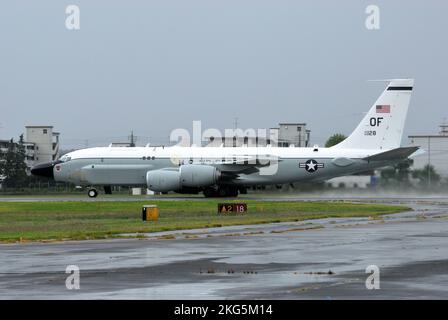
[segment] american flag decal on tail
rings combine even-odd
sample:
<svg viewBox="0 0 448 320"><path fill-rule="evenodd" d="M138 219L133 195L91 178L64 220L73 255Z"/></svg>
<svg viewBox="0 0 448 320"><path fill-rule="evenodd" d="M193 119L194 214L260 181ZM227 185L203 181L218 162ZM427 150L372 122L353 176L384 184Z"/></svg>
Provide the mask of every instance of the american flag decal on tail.
<svg viewBox="0 0 448 320"><path fill-rule="evenodd" d="M390 113L390 105L376 105L376 113Z"/></svg>

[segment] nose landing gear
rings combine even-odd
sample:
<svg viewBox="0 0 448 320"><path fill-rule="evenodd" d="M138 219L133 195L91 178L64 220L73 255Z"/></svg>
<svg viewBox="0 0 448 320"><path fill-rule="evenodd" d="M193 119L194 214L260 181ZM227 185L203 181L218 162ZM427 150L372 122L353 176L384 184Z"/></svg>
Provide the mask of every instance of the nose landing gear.
<svg viewBox="0 0 448 320"><path fill-rule="evenodd" d="M96 198L98 195L98 191L96 189L92 188L88 190L88 196L91 198Z"/></svg>
<svg viewBox="0 0 448 320"><path fill-rule="evenodd" d="M95 188L91 187L90 186L87 193L90 198L95 198L97 197L99 193ZM104 186L104 191L106 195L111 195L112 193L112 187L110 186Z"/></svg>

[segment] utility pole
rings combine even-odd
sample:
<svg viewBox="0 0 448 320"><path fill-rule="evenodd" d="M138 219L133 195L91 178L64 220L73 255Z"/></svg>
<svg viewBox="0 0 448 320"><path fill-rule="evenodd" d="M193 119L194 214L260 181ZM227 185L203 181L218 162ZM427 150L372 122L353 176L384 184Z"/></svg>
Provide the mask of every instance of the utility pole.
<svg viewBox="0 0 448 320"><path fill-rule="evenodd" d="M235 117L234 120L234 129L236 130L238 127L238 117Z"/></svg>
<svg viewBox="0 0 448 320"><path fill-rule="evenodd" d="M431 169L430 171L431 165L431 159L430 157L431 153L430 136L428 136L428 164L427 168L428 182L428 188L430 187L431 183Z"/></svg>
<svg viewBox="0 0 448 320"><path fill-rule="evenodd" d="M131 130L130 141L130 147L135 147L135 138L133 132L133 130Z"/></svg>

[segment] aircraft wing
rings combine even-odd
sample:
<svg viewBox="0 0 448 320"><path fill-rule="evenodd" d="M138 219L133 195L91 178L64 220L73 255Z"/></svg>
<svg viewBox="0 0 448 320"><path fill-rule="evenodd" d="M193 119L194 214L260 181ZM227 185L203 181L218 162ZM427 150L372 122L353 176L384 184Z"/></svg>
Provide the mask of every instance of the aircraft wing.
<svg viewBox="0 0 448 320"><path fill-rule="evenodd" d="M265 155L261 156L260 155L256 156L251 156L234 158L230 158L226 161L222 163L217 166L223 173L239 175L237 174L249 174L254 173L259 171L259 168L264 167L278 163L281 160L277 157L272 155Z"/></svg>
<svg viewBox="0 0 448 320"><path fill-rule="evenodd" d="M418 147L401 147L394 149L390 150L370 156L363 158L363 160L372 161L387 161L391 160L404 159L408 157L418 150L420 148Z"/></svg>

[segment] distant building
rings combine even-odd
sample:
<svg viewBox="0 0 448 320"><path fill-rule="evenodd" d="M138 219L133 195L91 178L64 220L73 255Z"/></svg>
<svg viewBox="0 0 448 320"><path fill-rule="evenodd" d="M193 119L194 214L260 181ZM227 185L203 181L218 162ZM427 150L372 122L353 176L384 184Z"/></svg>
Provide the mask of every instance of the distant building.
<svg viewBox="0 0 448 320"><path fill-rule="evenodd" d="M306 123L279 123L278 134L279 146L283 147L287 147L291 145L298 147L308 147L310 142L310 132L312 131L306 129Z"/></svg>
<svg viewBox="0 0 448 320"><path fill-rule="evenodd" d="M376 176L364 175L351 175L347 176L336 177L326 181L326 186L334 188L342 188L357 189L355 188L365 189L370 187L374 184L374 180L377 179Z"/></svg>
<svg viewBox="0 0 448 320"><path fill-rule="evenodd" d="M131 141L121 142L113 142L109 144L109 147L136 147L136 136L134 136L133 131L131 131L131 135L129 136L129 140Z"/></svg>
<svg viewBox="0 0 448 320"><path fill-rule="evenodd" d="M217 138L212 136L210 137L206 137L206 141L203 142L203 145L209 147L221 147L219 146L228 147L239 147L248 146L252 147L259 146L266 146L271 144L271 140L269 137L261 136L255 136L257 137L249 136L233 136L223 137Z"/></svg>
<svg viewBox="0 0 448 320"><path fill-rule="evenodd" d="M2 152L6 152L8 149L9 144L10 140L0 140L0 149Z"/></svg>
<svg viewBox="0 0 448 320"><path fill-rule="evenodd" d="M310 135L311 131L306 129L306 123L280 123L278 128L270 128L269 130L265 130L266 134L262 136L249 135L243 131L239 134L234 136L216 137L210 136L205 138L203 144L209 147L217 147L221 146L226 147L259 146L265 146L269 145L281 147L287 147L291 146L300 147L308 147L310 143Z"/></svg>
<svg viewBox="0 0 448 320"><path fill-rule="evenodd" d="M53 126L26 126L26 134L24 143L25 151L25 161L28 173L33 166L40 163L49 162L53 161L59 158L59 133L53 131ZM3 152L7 152L10 140L0 140L0 150ZM15 141L15 147L17 147L17 141Z"/></svg>
<svg viewBox="0 0 448 320"><path fill-rule="evenodd" d="M134 145L130 142L113 142L109 144L109 147L133 147Z"/></svg>
<svg viewBox="0 0 448 320"><path fill-rule="evenodd" d="M412 135L408 136L410 146L418 146L426 152L414 157L414 161L413 168L420 169L429 164L433 166L438 174L445 178L448 178L448 125L445 124L440 125L440 130L438 134L416 135Z"/></svg>
<svg viewBox="0 0 448 320"><path fill-rule="evenodd" d="M32 166L41 163L54 161L59 158L59 132L53 132L53 126L26 126L26 136L25 136L27 156L28 165Z"/></svg>

